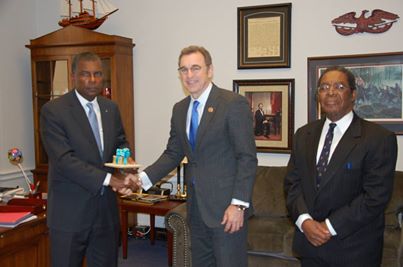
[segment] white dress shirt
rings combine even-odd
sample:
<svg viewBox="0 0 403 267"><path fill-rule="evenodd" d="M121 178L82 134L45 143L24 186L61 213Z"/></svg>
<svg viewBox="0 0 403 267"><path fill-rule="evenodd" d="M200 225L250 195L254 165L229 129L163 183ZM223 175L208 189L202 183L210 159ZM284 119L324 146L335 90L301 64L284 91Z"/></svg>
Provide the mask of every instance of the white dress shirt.
<svg viewBox="0 0 403 267"><path fill-rule="evenodd" d="M82 96L80 94L76 89L75 91L76 95L81 105L85 111L88 118L89 109L87 105L87 103L92 103L93 108L96 115L98 124L102 150L104 149L103 129L101 115L100 109L99 105L97 101L97 97L95 97L93 101L89 101ZM107 174L103 183L104 186L108 186L110 182L111 177L112 173L107 173Z"/></svg>
<svg viewBox="0 0 403 267"><path fill-rule="evenodd" d="M333 153L339 142L350 125L352 121L354 116L352 110L339 120L332 123L336 123L336 127L334 129L334 133L332 142L329 155L328 162L329 162L333 154ZM327 117L323 126L317 150L316 162L318 162L320 155L324 145L325 138L329 128L329 124L333 122L328 119ZM297 225L301 232L303 232L302 227L303 222L308 219L313 219L308 213L304 213L299 216L295 224ZM333 236L337 234L330 221L327 217L325 222L330 232Z"/></svg>

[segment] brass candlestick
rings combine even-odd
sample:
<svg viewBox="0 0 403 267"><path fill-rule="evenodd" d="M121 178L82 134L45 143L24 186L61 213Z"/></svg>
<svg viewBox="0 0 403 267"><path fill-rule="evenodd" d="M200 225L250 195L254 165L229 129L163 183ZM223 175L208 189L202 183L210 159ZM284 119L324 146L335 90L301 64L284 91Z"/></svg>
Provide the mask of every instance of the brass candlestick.
<svg viewBox="0 0 403 267"><path fill-rule="evenodd" d="M176 198L177 196L178 198L181 197L181 186L179 183L177 186Z"/></svg>
<svg viewBox="0 0 403 267"><path fill-rule="evenodd" d="M184 189L182 194L180 195L182 198L186 198L187 196L187 187L188 186L184 185Z"/></svg>

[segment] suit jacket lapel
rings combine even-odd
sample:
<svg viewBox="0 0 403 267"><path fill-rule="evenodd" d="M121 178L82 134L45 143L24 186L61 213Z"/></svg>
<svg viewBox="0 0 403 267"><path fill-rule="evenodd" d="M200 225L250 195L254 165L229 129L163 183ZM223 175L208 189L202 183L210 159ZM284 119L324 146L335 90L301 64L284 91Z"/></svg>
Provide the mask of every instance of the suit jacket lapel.
<svg viewBox="0 0 403 267"><path fill-rule="evenodd" d="M178 129L182 132L183 142L187 144L187 148L190 154L191 152L192 154L192 149L190 144L186 130L187 115L189 106L191 101L189 100L191 99L189 95L178 107L178 111L176 116L178 116Z"/></svg>
<svg viewBox="0 0 403 267"><path fill-rule="evenodd" d="M81 130L82 130L84 135L87 136L93 135L90 124L89 123L87 115L85 111L81 105L73 89L71 96L70 103L71 113L75 120L76 121L77 121L79 125L82 125ZM94 141L96 145L95 137Z"/></svg>
<svg viewBox="0 0 403 267"><path fill-rule="evenodd" d="M103 134L103 142L104 146L103 153L103 157L104 159L105 155L109 155L111 154L112 146L113 145L110 141L109 143L108 140L113 140L112 135L113 137L113 135L112 131L115 130L110 127L108 127L108 122L113 121L112 115L113 116L107 107L105 102L103 98L102 97L98 97L98 103L100 108L102 124Z"/></svg>
<svg viewBox="0 0 403 267"><path fill-rule="evenodd" d="M321 187L322 189L331 179L336 178L335 176L336 172L342 168L346 168L343 165L344 161L355 147L361 135L361 126L359 118L354 114L353 120L351 124L339 142L329 162L326 173L322 176Z"/></svg>
<svg viewBox="0 0 403 267"><path fill-rule="evenodd" d="M313 187L316 188L316 179L317 175L316 168L316 163L317 153L319 142L320 137L325 120L323 119L319 121L317 122L319 123L314 124L310 131L308 133L306 141L306 149L307 153L306 158L307 162L306 163L308 167L307 169L309 172L307 177L311 177L312 181L311 182Z"/></svg>
<svg viewBox="0 0 403 267"><path fill-rule="evenodd" d="M77 123L83 127L79 127L83 133L83 135L88 137L88 142L90 142L93 147L97 148L97 145L96 141L89 122L88 119L87 115L85 111L81 105L76 95L75 94L74 90L69 93L71 94L70 103L71 113ZM98 148L95 154L99 155L98 150Z"/></svg>
<svg viewBox="0 0 403 267"><path fill-rule="evenodd" d="M215 85L213 83L213 86L205 105L203 113L202 118L199 125L197 135L195 151L200 144L208 128L208 125L211 120L214 116L217 110L219 103L218 99L219 99L218 91L217 90Z"/></svg>

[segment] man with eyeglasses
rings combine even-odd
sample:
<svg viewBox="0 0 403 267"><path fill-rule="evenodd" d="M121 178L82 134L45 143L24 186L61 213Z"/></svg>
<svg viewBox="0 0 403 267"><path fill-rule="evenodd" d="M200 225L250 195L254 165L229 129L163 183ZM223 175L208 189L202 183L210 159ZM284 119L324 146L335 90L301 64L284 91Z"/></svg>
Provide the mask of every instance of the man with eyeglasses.
<svg viewBox="0 0 403 267"><path fill-rule="evenodd" d="M378 125L362 119L355 114L353 110L357 92L354 75L344 67L335 66L327 69L321 74L318 83L317 97L324 118L303 126L296 132L292 151L285 180L285 190L287 194L287 207L291 217L297 226L293 243L293 249L301 259L302 267L331 267L335 266L352 267L373 267L381 265L384 227L384 211L392 193L394 173L397 155L397 142L394 134Z"/></svg>
<svg viewBox="0 0 403 267"><path fill-rule="evenodd" d="M248 101L244 97L227 90L221 89L212 83L213 73L213 67L210 54L205 48L197 46L190 46L183 49L179 57L178 68L180 78L183 86L190 95L176 104L173 109L170 135L166 149L155 163L145 169L140 175L145 190L177 167L186 155L188 161L186 175L186 184L188 189L187 212L191 235L192 266L196 267L213 266L247 266L247 218L252 214L251 203L251 195L255 177L257 161L253 129L253 119Z"/></svg>

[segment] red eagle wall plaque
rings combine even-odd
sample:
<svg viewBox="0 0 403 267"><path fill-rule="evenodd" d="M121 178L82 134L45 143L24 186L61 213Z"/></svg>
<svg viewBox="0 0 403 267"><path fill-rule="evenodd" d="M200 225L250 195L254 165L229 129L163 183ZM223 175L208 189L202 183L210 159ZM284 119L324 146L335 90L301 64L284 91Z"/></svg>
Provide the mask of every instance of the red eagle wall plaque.
<svg viewBox="0 0 403 267"><path fill-rule="evenodd" d="M332 24L337 32L342 35L350 35L356 33L361 33L365 32L372 33L380 33L385 32L391 28L392 24L398 20L399 16L395 14L385 11L378 9L372 11L371 15L367 16L366 15L370 10L363 10L360 16L356 18L356 12L350 12L340 16L332 20Z"/></svg>

